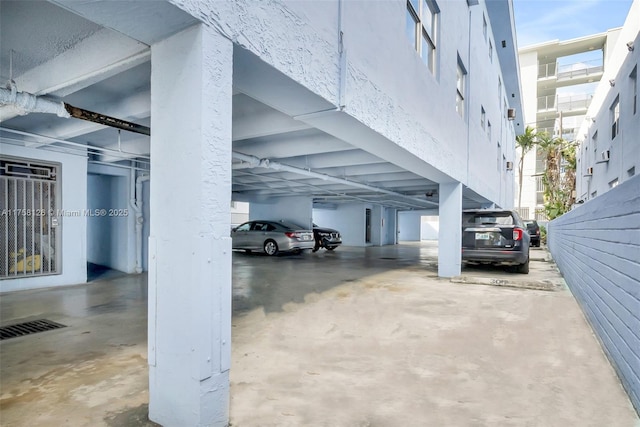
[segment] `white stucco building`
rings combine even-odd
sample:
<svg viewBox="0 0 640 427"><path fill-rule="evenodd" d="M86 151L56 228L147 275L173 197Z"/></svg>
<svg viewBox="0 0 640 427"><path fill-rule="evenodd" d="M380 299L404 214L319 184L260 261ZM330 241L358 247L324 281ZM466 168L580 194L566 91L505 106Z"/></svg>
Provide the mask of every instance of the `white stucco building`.
<svg viewBox="0 0 640 427"><path fill-rule="evenodd" d="M1 90L0 125L0 202L5 213L1 227L6 239L0 247L0 292L86 282L88 262L130 272L149 270L149 307L150 418L164 425L225 425L228 418L228 388L231 299L231 201L250 202L249 218L288 219L309 227L314 219L341 230L346 244L358 246L396 244L399 212L413 211L439 215L439 275L446 277L460 274L461 209L486 206L513 207L515 138L524 128L512 1L373 1L369 2L329 1L179 1L81 2L57 0L49 2L0 2L2 41L0 75L9 88ZM420 227L418 214L406 227Z"/></svg>
<svg viewBox="0 0 640 427"><path fill-rule="evenodd" d="M614 66L611 61L621 28L601 33L564 41L555 40L520 48L518 53L521 73L523 94L523 106L528 125L538 132L546 132L549 136L561 137L566 141L575 141L593 100L596 87L610 67ZM524 157L523 178L520 213L522 217L545 221L542 177L545 167L543 154L534 148ZM518 207L519 195L516 187L514 205ZM519 179L517 166L516 169L516 184ZM521 151L517 151L518 162Z"/></svg>
<svg viewBox="0 0 640 427"><path fill-rule="evenodd" d="M640 109L638 103L638 65L640 57L640 1L635 0L613 47L604 75L594 94L593 99L586 114L587 118L581 123L576 139L580 145L577 154L576 189L576 202L585 203L635 176L640 165Z"/></svg>

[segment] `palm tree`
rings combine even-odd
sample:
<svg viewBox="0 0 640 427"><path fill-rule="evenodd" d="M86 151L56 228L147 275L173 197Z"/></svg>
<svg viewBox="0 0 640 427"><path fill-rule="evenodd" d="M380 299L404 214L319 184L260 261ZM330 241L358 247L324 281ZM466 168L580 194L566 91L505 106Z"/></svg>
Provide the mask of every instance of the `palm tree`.
<svg viewBox="0 0 640 427"><path fill-rule="evenodd" d="M557 137L552 137L547 134L538 134L538 146L544 154L546 158L545 163L545 171L543 177L544 190L545 194L544 201L546 215L551 220L569 211L574 201L576 158L576 147L575 143L569 142Z"/></svg>
<svg viewBox="0 0 640 427"><path fill-rule="evenodd" d="M521 208L522 186L523 184L523 168L524 158L527 153L536 145L538 140L538 136L535 130L531 127L527 126L525 130L524 134L516 136L516 146L521 150L520 154L519 167L519 181L518 204L518 210L522 209Z"/></svg>

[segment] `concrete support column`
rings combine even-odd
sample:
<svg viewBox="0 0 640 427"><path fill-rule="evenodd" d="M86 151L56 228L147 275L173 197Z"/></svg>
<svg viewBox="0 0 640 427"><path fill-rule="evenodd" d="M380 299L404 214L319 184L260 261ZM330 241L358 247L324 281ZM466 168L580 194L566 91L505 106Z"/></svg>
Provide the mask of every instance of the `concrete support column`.
<svg viewBox="0 0 640 427"><path fill-rule="evenodd" d="M461 250L462 228L462 183L448 183L439 185L440 202L439 205L439 228L438 239L439 237L438 274L441 277L451 277L461 275Z"/></svg>
<svg viewBox="0 0 640 427"><path fill-rule="evenodd" d="M229 413L230 325L231 317L231 243L230 239L232 84L232 43L208 27L199 24L152 46L151 103L151 154L149 268L149 303L148 322L150 419L164 426L227 426Z"/></svg>

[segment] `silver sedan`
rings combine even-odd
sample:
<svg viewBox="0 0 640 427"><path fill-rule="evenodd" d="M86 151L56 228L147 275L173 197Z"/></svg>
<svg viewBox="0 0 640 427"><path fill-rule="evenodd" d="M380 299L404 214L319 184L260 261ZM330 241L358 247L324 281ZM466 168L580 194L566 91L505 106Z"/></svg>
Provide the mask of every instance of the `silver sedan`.
<svg viewBox="0 0 640 427"><path fill-rule="evenodd" d="M275 255L279 252L300 252L306 249L313 249L314 245L314 238L313 231L290 222L283 221L255 220L244 223L233 229L231 233L233 249L242 249L247 252L256 251L262 251L271 256Z"/></svg>

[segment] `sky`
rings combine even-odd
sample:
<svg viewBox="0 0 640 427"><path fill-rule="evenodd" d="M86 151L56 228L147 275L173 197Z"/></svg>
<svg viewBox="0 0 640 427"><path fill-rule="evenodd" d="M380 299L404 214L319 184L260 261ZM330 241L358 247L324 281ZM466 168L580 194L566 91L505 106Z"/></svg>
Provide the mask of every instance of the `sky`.
<svg viewBox="0 0 640 427"><path fill-rule="evenodd" d="M623 26L633 0L514 0L514 10L517 36L519 48L534 44L555 40L566 40L604 32L609 29Z"/></svg>

